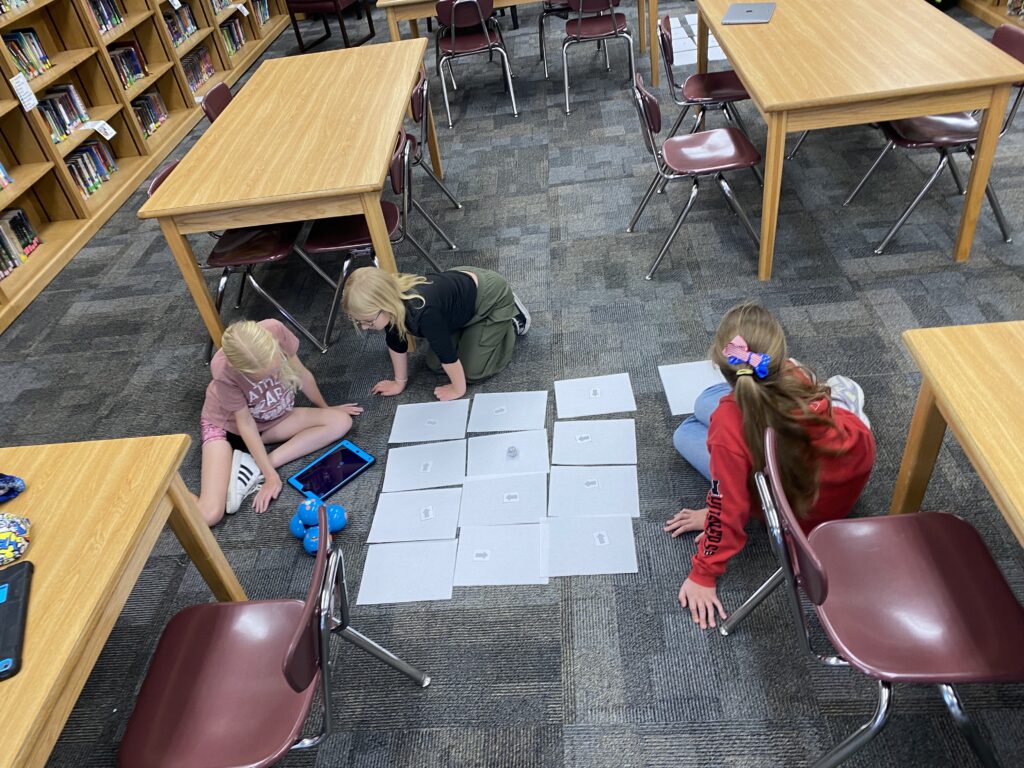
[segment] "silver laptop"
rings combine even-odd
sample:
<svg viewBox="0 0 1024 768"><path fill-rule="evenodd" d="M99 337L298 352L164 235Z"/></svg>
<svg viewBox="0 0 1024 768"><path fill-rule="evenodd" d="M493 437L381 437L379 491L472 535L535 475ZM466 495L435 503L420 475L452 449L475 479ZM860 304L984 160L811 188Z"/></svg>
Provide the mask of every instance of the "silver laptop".
<svg viewBox="0 0 1024 768"><path fill-rule="evenodd" d="M775 7L775 2L764 2L760 3L735 3L730 5L722 20L722 24L759 24L768 23L772 17Z"/></svg>

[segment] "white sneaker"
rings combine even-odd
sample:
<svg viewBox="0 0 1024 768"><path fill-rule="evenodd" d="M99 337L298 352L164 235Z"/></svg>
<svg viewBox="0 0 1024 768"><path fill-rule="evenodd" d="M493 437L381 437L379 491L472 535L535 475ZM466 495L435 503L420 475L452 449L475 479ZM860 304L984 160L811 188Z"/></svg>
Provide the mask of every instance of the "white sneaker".
<svg viewBox="0 0 1024 768"><path fill-rule="evenodd" d="M852 412L870 429L871 423L864 410L865 397L862 387L855 381L845 376L837 375L829 378L827 382L832 392L832 400L836 405Z"/></svg>
<svg viewBox="0 0 1024 768"><path fill-rule="evenodd" d="M249 453L235 450L232 457L232 463L225 510L228 515L235 514L246 497L257 491L264 479L254 459Z"/></svg>
<svg viewBox="0 0 1024 768"><path fill-rule="evenodd" d="M517 310L517 314L512 320L515 330L517 336L522 336L527 333L531 325L531 318L529 313L525 306L519 297L513 291L513 298Z"/></svg>

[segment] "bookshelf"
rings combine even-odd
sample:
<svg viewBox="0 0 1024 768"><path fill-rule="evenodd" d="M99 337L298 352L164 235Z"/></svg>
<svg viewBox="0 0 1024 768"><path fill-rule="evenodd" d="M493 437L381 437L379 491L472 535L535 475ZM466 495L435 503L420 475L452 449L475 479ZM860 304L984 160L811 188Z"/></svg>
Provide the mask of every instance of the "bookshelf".
<svg viewBox="0 0 1024 768"><path fill-rule="evenodd" d="M284 0L242 0L229 5L223 0L30 0L0 15L0 33L6 35L0 54L0 161L14 182L0 191L0 213L13 208L23 209L42 242L20 265L0 280L0 334L6 329L203 116L198 101L219 81L232 85L289 24ZM90 121L103 121L116 132L108 139L80 124L73 130L57 123L39 107L25 112L8 81L26 65L22 44L35 54L39 45L50 65L41 71L28 62L29 86L38 99L58 99L71 88ZM99 174L84 176L83 162ZM0 0L8 8L17 0ZM28 30L35 34L28 42L24 36Z"/></svg>
<svg viewBox="0 0 1024 768"><path fill-rule="evenodd" d="M1017 15L1010 16L1007 11L1007 0L960 0L959 5L967 11L993 27L1008 23L1024 27L1024 17Z"/></svg>

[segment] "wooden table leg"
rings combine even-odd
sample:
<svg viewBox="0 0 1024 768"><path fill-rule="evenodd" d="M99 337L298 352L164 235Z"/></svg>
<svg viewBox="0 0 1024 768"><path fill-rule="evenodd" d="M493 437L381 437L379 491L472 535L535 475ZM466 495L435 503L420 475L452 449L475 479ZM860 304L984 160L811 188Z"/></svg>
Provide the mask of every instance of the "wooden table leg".
<svg viewBox="0 0 1024 768"><path fill-rule="evenodd" d="M174 221L168 217L159 220L160 227L210 336L216 346L220 346L224 326L222 321L190 245L184 236L180 234Z"/></svg>
<svg viewBox="0 0 1024 768"><path fill-rule="evenodd" d="M1011 86L1003 85L993 89L989 107L985 110L963 207L960 225L955 250L955 261L960 262L968 260L975 230L997 145Z"/></svg>
<svg viewBox="0 0 1024 768"><path fill-rule="evenodd" d="M182 546L219 601L245 601L247 597L210 530L179 474L175 473L168 487L168 494L173 506L168 522Z"/></svg>
<svg viewBox="0 0 1024 768"><path fill-rule="evenodd" d="M923 379L915 408L890 507L890 514L903 514L919 510L938 455L946 428L946 421L939 410L930 383Z"/></svg>
<svg viewBox="0 0 1024 768"><path fill-rule="evenodd" d="M390 34L390 38L393 43L401 40L401 34L398 22L393 8L386 8L386 19Z"/></svg>
<svg viewBox="0 0 1024 768"><path fill-rule="evenodd" d="M768 130L764 160L764 182L758 274L759 279L763 281L769 280L771 276L784 159L787 130L787 112L777 112L766 114Z"/></svg>
<svg viewBox="0 0 1024 768"><path fill-rule="evenodd" d="M380 192L376 193L366 193L361 196L363 209L374 250L380 268L393 273L397 273L397 268L386 223L382 213L380 201Z"/></svg>
<svg viewBox="0 0 1024 768"><path fill-rule="evenodd" d="M708 72L708 48L709 28L703 16L698 9L698 21L696 37L697 53L697 72L702 74Z"/></svg>
<svg viewBox="0 0 1024 768"><path fill-rule="evenodd" d="M443 166L437 136L436 127L431 103L428 98L425 108L427 111L427 122L428 144L433 171L439 179L444 179Z"/></svg>
<svg viewBox="0 0 1024 768"><path fill-rule="evenodd" d="M646 50L646 35L645 12L645 7L650 0L637 0L638 35L639 54L643 54Z"/></svg>
<svg viewBox="0 0 1024 768"><path fill-rule="evenodd" d="M408 22L411 35L412 38L418 38L419 34L418 21L415 19L410 19Z"/></svg>
<svg viewBox="0 0 1024 768"><path fill-rule="evenodd" d="M651 81L653 86L658 86L660 78L659 74L658 61L657 27L659 10L658 7L658 0L648 0L647 10L646 27L648 32L647 37L647 42L649 49L649 57L651 73Z"/></svg>

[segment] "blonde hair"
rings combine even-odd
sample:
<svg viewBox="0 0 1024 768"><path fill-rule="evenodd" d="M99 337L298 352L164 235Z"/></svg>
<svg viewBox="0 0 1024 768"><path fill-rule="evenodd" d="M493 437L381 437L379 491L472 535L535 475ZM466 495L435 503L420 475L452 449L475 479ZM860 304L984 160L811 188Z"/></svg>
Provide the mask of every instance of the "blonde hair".
<svg viewBox="0 0 1024 768"><path fill-rule="evenodd" d="M776 430L780 472L784 490L796 514L802 518L808 515L818 493L819 458L824 452L814 446L807 428L816 425L837 429L835 422L828 416L810 410L811 403L822 398L830 399L830 387L818 384L813 373L807 368L788 362L784 331L776 318L765 307L748 302L735 306L722 318L709 355L733 389L735 400L742 414L744 438L753 460L754 470L765 467L764 437L767 427ZM722 349L737 335L745 339L749 351L771 355L767 375L763 378L737 372L752 369L748 363L731 364Z"/></svg>
<svg viewBox="0 0 1024 768"><path fill-rule="evenodd" d="M343 295L343 311L352 318L370 318L382 311L388 313L391 318L389 325L396 329L401 340L405 340L407 336L404 300L419 300L422 306L425 302L423 297L411 291L414 287L428 282L424 277L410 274L393 274L374 267L364 267L354 270L345 283Z"/></svg>
<svg viewBox="0 0 1024 768"><path fill-rule="evenodd" d="M226 328L222 336L221 347L227 361L232 368L244 374L255 375L279 366L277 379L286 386L297 391L300 387L301 381L298 373L289 362L288 358L275 337L258 322L248 320L234 323Z"/></svg>

